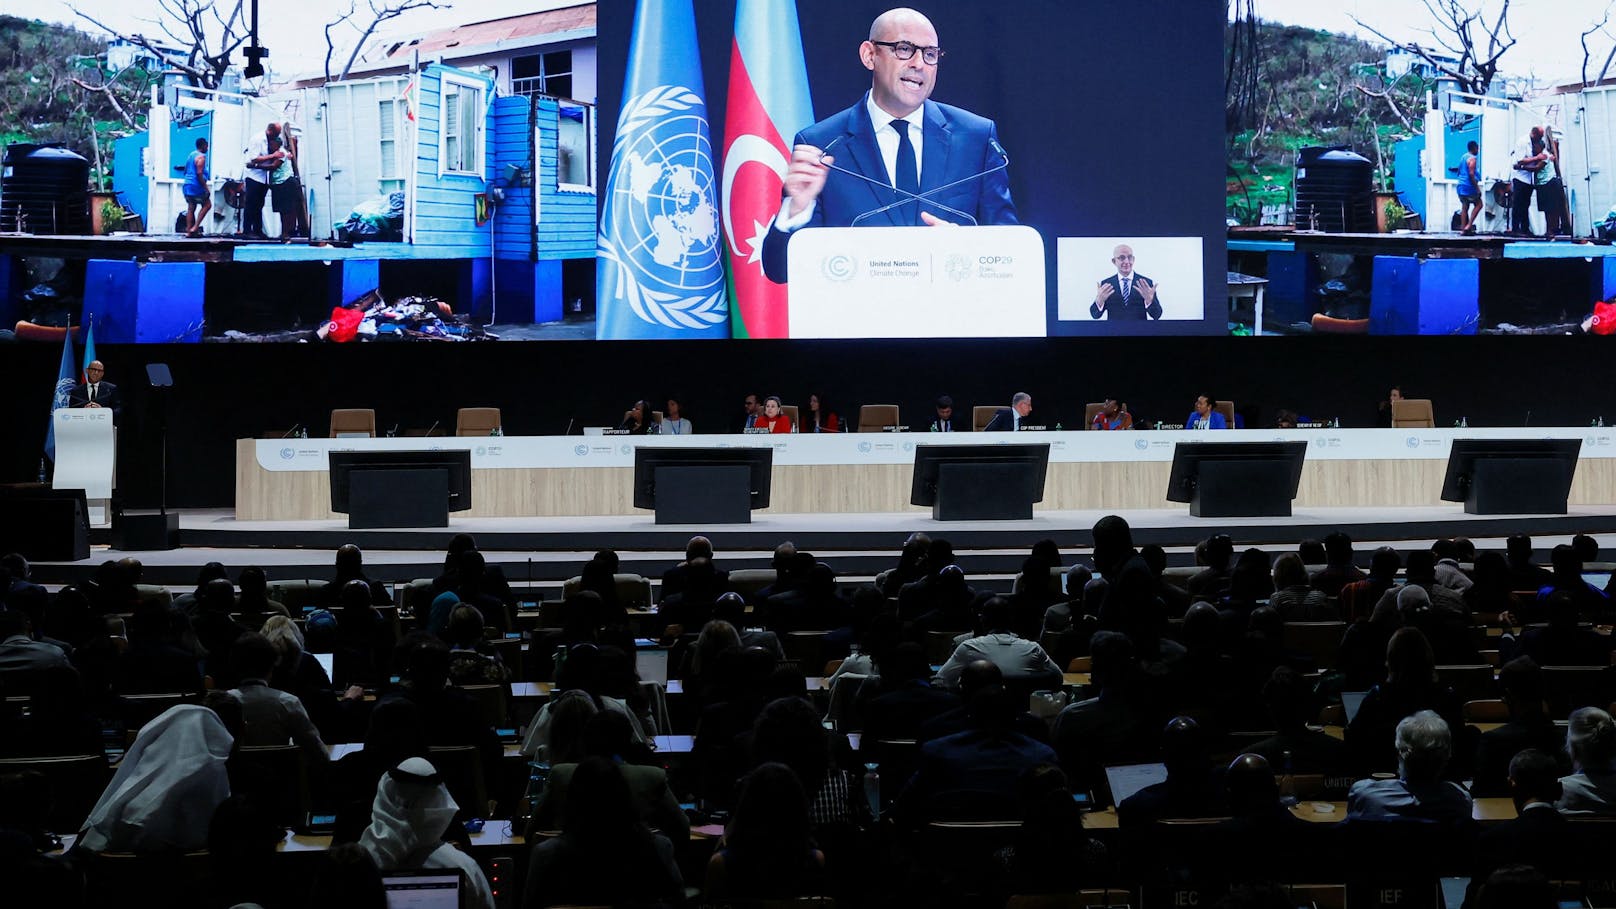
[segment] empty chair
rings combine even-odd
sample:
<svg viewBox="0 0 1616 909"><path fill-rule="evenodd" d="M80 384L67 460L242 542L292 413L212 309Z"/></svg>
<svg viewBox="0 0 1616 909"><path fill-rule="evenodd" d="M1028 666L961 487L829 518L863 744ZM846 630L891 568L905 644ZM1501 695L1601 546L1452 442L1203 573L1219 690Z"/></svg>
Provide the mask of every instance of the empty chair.
<svg viewBox="0 0 1616 909"><path fill-rule="evenodd" d="M334 409L331 413L329 437L333 438L362 436L367 437L375 437L376 421L374 409Z"/></svg>
<svg viewBox="0 0 1616 909"><path fill-rule="evenodd" d="M627 608L639 608L648 607L652 602L650 581L641 575L634 573L616 573L614 579L617 595L620 603ZM563 599L573 596L582 589L582 576L574 576L564 581L562 591Z"/></svg>
<svg viewBox="0 0 1616 909"><path fill-rule="evenodd" d="M899 409L898 405L876 404L867 404L860 407L857 432L879 432L884 431L886 427L899 425Z"/></svg>
<svg viewBox="0 0 1616 909"><path fill-rule="evenodd" d="M1236 429L1236 418L1234 404L1232 401L1218 400L1214 402L1214 410L1219 413L1224 417L1226 429Z"/></svg>
<svg viewBox="0 0 1616 909"><path fill-rule="evenodd" d="M52 831L73 831L79 829L101 795L112 775L105 753L80 755L0 759L0 775L34 770L44 776L51 807L46 817Z"/></svg>
<svg viewBox="0 0 1616 909"><path fill-rule="evenodd" d="M766 569L736 569L729 572L728 578L731 589L748 599L752 598L757 592L776 583L777 579L777 571L771 567Z"/></svg>
<svg viewBox="0 0 1616 909"><path fill-rule="evenodd" d="M1392 426L1396 428L1434 428L1434 412L1431 399L1403 399L1405 400L1391 402L1392 416Z"/></svg>
<svg viewBox="0 0 1616 909"><path fill-rule="evenodd" d="M979 405L972 408L972 430L978 432L983 431L1001 407L997 405Z"/></svg>
<svg viewBox="0 0 1616 909"><path fill-rule="evenodd" d="M494 434L496 430L502 430L501 413L500 409L495 407L468 407L457 410L456 436L488 436Z"/></svg>
<svg viewBox="0 0 1616 909"><path fill-rule="evenodd" d="M488 794L484 776L481 754L475 746L434 746L429 748L428 760L438 771L451 796L466 814L473 817L486 816L489 806Z"/></svg>
<svg viewBox="0 0 1616 909"><path fill-rule="evenodd" d="M798 405L789 405L781 404L781 412L788 417L793 431L800 431L799 413L800 409Z"/></svg>

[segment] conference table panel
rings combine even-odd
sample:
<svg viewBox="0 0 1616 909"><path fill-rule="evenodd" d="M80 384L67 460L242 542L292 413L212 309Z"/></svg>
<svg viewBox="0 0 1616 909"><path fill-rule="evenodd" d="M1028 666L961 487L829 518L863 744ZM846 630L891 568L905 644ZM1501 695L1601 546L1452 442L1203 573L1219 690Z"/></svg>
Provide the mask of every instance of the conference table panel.
<svg viewBox="0 0 1616 909"><path fill-rule="evenodd" d="M928 512L908 503L915 446L929 444L1048 442L1052 450L1041 510L1173 508L1164 498L1174 448L1179 442L1304 440L1310 443L1295 507L1411 507L1440 505L1440 487L1450 444L1454 438L1581 438L1584 444L1569 502L1574 506L1616 502L1616 432L1605 429L1454 429L1393 429L1243 430L1217 432L1046 432L1029 435L901 433L805 435L607 436L237 440L236 517L241 520L332 520L327 463L329 451L368 450L470 449L472 456L473 509L458 514L481 517L650 515L632 508L633 455L635 446L704 447L768 446L775 450L771 505L763 514Z"/></svg>

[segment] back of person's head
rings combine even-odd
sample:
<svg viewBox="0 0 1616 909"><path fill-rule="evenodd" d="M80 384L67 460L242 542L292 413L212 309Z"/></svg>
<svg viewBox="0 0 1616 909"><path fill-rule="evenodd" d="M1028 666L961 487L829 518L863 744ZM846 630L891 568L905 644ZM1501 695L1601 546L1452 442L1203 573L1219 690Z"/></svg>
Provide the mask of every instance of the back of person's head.
<svg viewBox="0 0 1616 909"><path fill-rule="evenodd" d="M601 710L586 718L582 732L582 746L585 754L622 761L633 744L634 738L632 722L626 715L615 710Z"/></svg>
<svg viewBox="0 0 1616 909"><path fill-rule="evenodd" d="M555 683L557 690L581 690L597 696L600 692L601 676L601 650L597 645L590 643L579 643L570 647L565 661L556 672Z"/></svg>
<svg viewBox="0 0 1616 909"><path fill-rule="evenodd" d="M600 708L592 696L580 690L566 690L553 699L550 705L550 723L547 755L551 764L577 762L585 756L585 732L589 720L600 712Z"/></svg>
<svg viewBox="0 0 1616 909"><path fill-rule="evenodd" d="M1467 537L1460 536L1453 539L1457 550L1457 558L1459 562L1474 562L1476 556L1477 550L1473 541Z"/></svg>
<svg viewBox="0 0 1616 909"><path fill-rule="evenodd" d="M1457 562L1459 553L1458 547L1455 541L1447 538L1442 538L1434 541L1431 547L1431 551L1434 557L1439 561L1452 559Z"/></svg>
<svg viewBox="0 0 1616 909"><path fill-rule="evenodd" d="M228 579L228 573L224 565L217 561L209 561L199 568L195 585L199 595L204 586L210 581L218 579Z"/></svg>
<svg viewBox="0 0 1616 909"><path fill-rule="evenodd" d="M907 641L899 644L889 650L878 666L883 680L890 685L917 680L928 680L931 676L931 669L923 646L917 642Z"/></svg>
<svg viewBox="0 0 1616 909"><path fill-rule="evenodd" d="M1504 592L1510 590L1508 563L1503 553L1491 550L1473 554L1473 567L1471 575L1475 586L1487 591Z"/></svg>
<svg viewBox="0 0 1616 909"><path fill-rule="evenodd" d="M1249 548L1242 552L1231 571L1229 590L1231 599L1242 602L1249 602L1267 598L1273 591L1273 583L1269 558L1261 549Z"/></svg>
<svg viewBox="0 0 1616 909"><path fill-rule="evenodd" d="M1346 566L1352 564L1354 555L1352 537L1344 532L1336 531L1327 535L1324 539L1327 563L1332 566Z"/></svg>
<svg viewBox="0 0 1616 909"><path fill-rule="evenodd" d="M1608 771L1616 768L1616 724L1609 713L1602 709L1594 707L1584 707L1573 711L1569 718L1566 740L1566 750L1578 768L1583 770Z"/></svg>
<svg viewBox="0 0 1616 909"><path fill-rule="evenodd" d="M979 616L981 628L986 633L1000 633L1010 631L1013 623L1011 603L1008 598L1001 596L992 596L982 604Z"/></svg>
<svg viewBox="0 0 1616 909"><path fill-rule="evenodd" d="M403 674L412 684L416 691L427 693L439 691L448 685L450 658L448 646L436 638L426 637L409 650Z"/></svg>
<svg viewBox="0 0 1616 909"><path fill-rule="evenodd" d="M955 550L951 542L946 539L939 538L931 541L926 550L926 564L930 573L938 573L945 567L956 564Z"/></svg>
<svg viewBox="0 0 1616 909"><path fill-rule="evenodd" d="M242 569L239 575L238 584L243 601L249 601L255 603L260 603L267 599L267 575L263 568L256 566L249 566Z"/></svg>
<svg viewBox="0 0 1616 909"><path fill-rule="evenodd" d="M1431 608L1431 598L1429 592L1424 588L1411 583L1398 590L1396 597L1396 603L1400 612L1407 614L1417 613Z"/></svg>
<svg viewBox="0 0 1616 909"><path fill-rule="evenodd" d="M1543 712L1543 704L1546 693L1544 675L1540 666L1529 656L1518 656L1501 666L1498 673L1499 688L1512 712L1524 711L1530 714L1539 714Z"/></svg>
<svg viewBox="0 0 1616 909"><path fill-rule="evenodd" d="M827 733L822 724L818 711L802 697L782 697L769 701L757 716L752 728L752 760L758 764L778 762L791 768L807 793L817 793L830 767L830 753Z"/></svg>
<svg viewBox="0 0 1616 909"><path fill-rule="evenodd" d="M963 569L958 564L950 564L942 567L936 574L939 587L947 591L962 591L968 586L966 576Z"/></svg>
<svg viewBox="0 0 1616 909"><path fill-rule="evenodd" d="M775 569L777 573L783 573L789 570L796 551L795 544L791 541L784 541L775 547L771 561L771 567Z"/></svg>
<svg viewBox="0 0 1616 909"><path fill-rule="evenodd" d="M1517 753L1509 763L1508 772L1512 796L1520 806L1533 801L1551 804L1556 803L1563 795L1560 765L1553 755L1536 748L1528 748Z"/></svg>
<svg viewBox="0 0 1616 909"><path fill-rule="evenodd" d="M1162 754L1170 775L1182 773L1194 773L1204 770L1209 760L1209 745L1207 736L1198 722L1189 716L1176 716L1169 720L1162 733Z"/></svg>
<svg viewBox="0 0 1616 909"><path fill-rule="evenodd" d="M996 734L1007 733L1014 728L1021 701L1016 694L1001 684L989 685L974 691L966 698L966 712L973 726L977 729Z"/></svg>
<svg viewBox="0 0 1616 909"><path fill-rule="evenodd" d="M1273 581L1276 589L1283 589L1288 587L1305 586L1309 583L1309 576L1301 558L1295 554L1287 553L1282 555L1275 561L1273 569Z"/></svg>
<svg viewBox="0 0 1616 909"><path fill-rule="evenodd" d="M1233 556L1234 544L1231 535L1219 533L1210 536L1204 542L1205 546L1204 553L1207 566L1216 569L1221 570L1229 568Z"/></svg>
<svg viewBox="0 0 1616 909"><path fill-rule="evenodd" d="M562 809L562 829L564 834L596 849L606 850L618 844L614 841L626 832L635 830L640 823L631 790L619 766L608 758L591 755L580 761L573 774Z"/></svg>
<svg viewBox="0 0 1616 909"><path fill-rule="evenodd" d="M1136 650L1130 638L1118 632L1101 631L1095 633L1090 639L1091 678L1096 686L1103 688L1126 683L1132 676L1137 660Z"/></svg>
<svg viewBox="0 0 1616 909"><path fill-rule="evenodd" d="M387 909L388 900L381 874L369 852L358 843L339 843L332 845L326 854L326 861L315 875L309 905L313 909Z"/></svg>
<svg viewBox="0 0 1616 909"><path fill-rule="evenodd" d="M1068 598L1075 600L1080 600L1083 592L1088 583L1093 579L1093 572L1087 565L1075 564L1065 571L1065 588Z"/></svg>
<svg viewBox="0 0 1616 909"><path fill-rule="evenodd" d="M822 562L816 562L809 568L806 579L806 589L812 595L818 597L830 597L835 595L837 590L837 580L835 572L830 566Z"/></svg>
<svg viewBox="0 0 1616 909"><path fill-rule="evenodd" d="M702 673L715 668L719 654L731 650L739 650L741 646L741 639L735 626L728 621L715 619L703 625L691 654L692 670L697 673Z"/></svg>
<svg viewBox="0 0 1616 909"><path fill-rule="evenodd" d="M357 576L362 569L362 553L359 547L353 544L344 544L337 549L335 555L335 567L340 578Z"/></svg>
<svg viewBox="0 0 1616 909"><path fill-rule="evenodd" d="M1570 544L1577 557L1584 563L1599 561L1600 549L1597 540L1590 535L1579 533L1573 537Z"/></svg>
<svg viewBox="0 0 1616 909"><path fill-rule="evenodd" d="M1531 866L1523 865L1514 865L1493 870L1479 891L1476 905L1478 909L1552 909L1556 905L1552 886L1544 873Z"/></svg>
<svg viewBox="0 0 1616 909"><path fill-rule="evenodd" d="M1320 540L1309 538L1299 542L1297 554L1306 565L1324 565L1327 561L1327 552L1325 546Z"/></svg>
<svg viewBox="0 0 1616 909"><path fill-rule="evenodd" d="M792 770L784 763L770 762L759 765L742 779L727 834L727 848L746 855L754 861L794 870L805 860L810 844L808 802L804 787Z"/></svg>
<svg viewBox="0 0 1616 909"><path fill-rule="evenodd" d="M1311 690L1300 674L1290 667L1281 665L1275 668L1261 689L1261 696L1270 716L1279 730L1293 730L1306 724L1315 713L1313 696Z"/></svg>
<svg viewBox="0 0 1616 909"><path fill-rule="evenodd" d="M452 536L445 549L446 557L446 565L452 565L456 563L449 561L457 558L463 552L476 549L477 545L473 536L468 533L457 533Z"/></svg>
<svg viewBox="0 0 1616 909"><path fill-rule="evenodd" d="M394 767L405 760L414 757L428 757L430 742L420 708L408 698L391 698L380 701L371 713L365 730L363 754L367 763L374 767Z"/></svg>
<svg viewBox="0 0 1616 909"><path fill-rule="evenodd" d="M1054 540L1046 538L1034 543L1030 551L1030 556L1052 567L1058 567L1062 561L1061 555L1058 545Z"/></svg>
<svg viewBox="0 0 1616 909"><path fill-rule="evenodd" d="M372 596L370 587L365 581L358 579L352 579L344 583L339 591L338 604L344 612L351 610L356 614L363 614L368 613L372 604Z"/></svg>
<svg viewBox="0 0 1616 909"><path fill-rule="evenodd" d="M273 672L280 654L275 647L262 633L249 633L241 636L230 646L229 658L235 670L236 677L243 680L252 679L267 680Z"/></svg>
<svg viewBox="0 0 1616 909"><path fill-rule="evenodd" d="M14 580L28 580L30 573L30 567L26 558L18 552L9 552L0 557L0 567Z"/></svg>
<svg viewBox="0 0 1616 909"><path fill-rule="evenodd" d="M1399 759L1399 774L1404 781L1419 783L1434 782L1440 778L1452 754L1452 736L1447 723L1434 711L1422 710L1402 719L1396 727L1395 744Z"/></svg>
<svg viewBox="0 0 1616 909"><path fill-rule="evenodd" d="M1404 627L1393 633L1387 644L1386 663L1389 681L1402 684L1427 685L1436 682L1434 654L1427 638L1418 628Z"/></svg>
<svg viewBox="0 0 1616 909"><path fill-rule="evenodd" d="M712 619L725 622L737 628L745 627L747 603L742 595L733 591L727 591L716 598L711 613Z"/></svg>
<svg viewBox="0 0 1616 909"><path fill-rule="evenodd" d="M562 611L564 633L569 639L576 640L592 638L602 625L604 605L600 594L592 590L579 590L564 599Z"/></svg>
<svg viewBox="0 0 1616 909"><path fill-rule="evenodd" d="M1370 573L1372 577L1389 583L1401 568L1402 562L1399 553L1390 546L1382 546L1377 548L1371 557Z"/></svg>
<svg viewBox="0 0 1616 909"><path fill-rule="evenodd" d="M1565 584L1576 580L1580 580L1582 571L1582 561L1574 548L1566 544L1561 544L1554 547L1551 553L1551 566L1558 584Z"/></svg>
<svg viewBox="0 0 1616 909"><path fill-rule="evenodd" d="M685 554L687 560L699 557L710 559L714 558L714 547L710 540L704 536L697 535L692 537L687 543Z"/></svg>
<svg viewBox="0 0 1616 909"><path fill-rule="evenodd" d="M483 582L487 571L486 559L481 552L473 548L464 551L458 556L456 581L459 588L469 590L478 590Z"/></svg>
<svg viewBox="0 0 1616 909"><path fill-rule="evenodd" d="M1225 777L1231 811L1236 815L1253 815L1271 812L1278 804L1278 786L1274 771L1266 758L1258 754L1247 753L1237 756L1228 766Z"/></svg>
<svg viewBox="0 0 1616 909"><path fill-rule="evenodd" d="M1567 590L1556 590L1546 601L1544 609L1547 622L1549 626L1558 630L1568 630L1576 627L1579 620L1579 611L1577 602Z"/></svg>
<svg viewBox="0 0 1616 909"><path fill-rule="evenodd" d="M202 611L228 615L235 607L235 588L231 581L227 578L215 578L208 581L200 588L199 605Z"/></svg>
<svg viewBox="0 0 1616 909"><path fill-rule="evenodd" d="M1531 537L1526 534L1515 534L1509 536L1506 541L1506 554L1511 562L1525 563L1530 561L1533 553L1533 545Z"/></svg>
<svg viewBox="0 0 1616 909"><path fill-rule="evenodd" d="M443 635L444 640L454 647L470 648L484 639L484 621L480 610L473 606L462 604L452 610Z"/></svg>
<svg viewBox="0 0 1616 909"><path fill-rule="evenodd" d="M1003 683L1003 672L994 662L984 659L970 661L962 670L960 677L961 694L968 699L974 692Z"/></svg>
<svg viewBox="0 0 1616 909"><path fill-rule="evenodd" d="M1183 642L1191 651L1217 647L1221 632L1222 619L1216 607L1204 601L1200 601L1191 605L1185 614L1182 628Z"/></svg>
<svg viewBox="0 0 1616 909"><path fill-rule="evenodd" d="M1414 550L1408 554L1405 566L1405 574L1409 584L1429 585L1435 581L1435 556L1428 550Z"/></svg>
<svg viewBox="0 0 1616 909"><path fill-rule="evenodd" d="M1279 642L1283 635L1284 621L1278 610L1269 605L1262 605L1253 609L1248 617L1247 634L1263 638L1273 642Z"/></svg>
<svg viewBox="0 0 1616 909"><path fill-rule="evenodd" d="M225 728L235 742L239 746L245 727L245 723L241 702L230 690L214 689L206 692L203 697L202 705L214 714Z"/></svg>
<svg viewBox="0 0 1616 909"><path fill-rule="evenodd" d="M1139 554L1154 575L1160 575L1167 567L1168 559L1165 550L1161 545L1153 543L1143 545L1139 549Z"/></svg>
<svg viewBox="0 0 1616 909"><path fill-rule="evenodd" d="M1097 521L1092 529L1094 562L1102 572L1114 567L1133 550L1134 545L1130 527L1125 519L1117 515L1106 515Z"/></svg>

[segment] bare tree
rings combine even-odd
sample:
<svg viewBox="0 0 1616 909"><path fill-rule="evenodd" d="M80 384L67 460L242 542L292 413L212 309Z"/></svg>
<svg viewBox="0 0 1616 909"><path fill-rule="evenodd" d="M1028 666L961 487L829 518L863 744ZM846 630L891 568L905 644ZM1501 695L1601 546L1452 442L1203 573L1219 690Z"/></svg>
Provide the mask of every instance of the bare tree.
<svg viewBox="0 0 1616 909"><path fill-rule="evenodd" d="M347 59L335 80L345 80L367 43L382 24L412 10L424 8L443 9L451 8L452 4L426 0L364 0L366 6L361 14L357 0L348 0L346 11L324 26L324 34L327 46L324 68L326 81L333 81L332 62L336 52L336 40L333 36L333 30L345 25L358 33ZM368 24L361 27L359 22L368 20Z"/></svg>
<svg viewBox="0 0 1616 909"><path fill-rule="evenodd" d="M1421 0L1435 22L1433 27L1424 31L1436 42L1436 48L1428 48L1417 42L1399 41L1353 16L1358 25L1387 43L1415 54L1435 70L1457 80L1467 92L1483 96L1499 73L1501 57L1517 42L1509 27L1510 0L1502 0L1495 16L1485 12L1485 0Z"/></svg>
<svg viewBox="0 0 1616 909"><path fill-rule="evenodd" d="M118 37L146 50L165 63L190 77L195 86L217 90L231 64L231 56L250 35L244 15L245 0L157 0L159 16L148 21L162 33L154 38L141 33L126 34L69 4L75 14L108 34ZM172 48L177 48L184 56L176 60ZM165 41L173 44L164 48Z"/></svg>
<svg viewBox="0 0 1616 909"><path fill-rule="evenodd" d="M1600 19L1580 34L1580 41L1583 53L1583 59L1581 71L1583 85L1600 83L1604 79L1616 57L1616 43L1606 56L1597 76L1590 83L1589 74L1589 66L1593 55L1589 46L1589 39L1596 34L1600 34L1607 38L1616 40L1607 29L1612 11L1612 4L1606 7Z"/></svg>

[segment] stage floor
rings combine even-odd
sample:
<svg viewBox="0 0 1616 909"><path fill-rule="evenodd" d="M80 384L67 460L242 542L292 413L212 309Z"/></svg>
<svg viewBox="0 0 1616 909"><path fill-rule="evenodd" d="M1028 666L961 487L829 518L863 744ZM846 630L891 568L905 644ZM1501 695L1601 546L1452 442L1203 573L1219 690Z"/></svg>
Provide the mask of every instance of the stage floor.
<svg viewBox="0 0 1616 909"><path fill-rule="evenodd" d="M834 565L843 575L870 576L894 564L905 537L918 530L950 541L972 574L1014 575L1034 541L1052 538L1070 558L1087 556L1093 524L1109 512L1089 510L1039 512L1028 521L939 522L919 513L758 515L750 525L657 525L651 516L495 518L452 518L448 528L348 530L345 520L241 521L227 509L180 511L181 550L131 553L142 560L150 583L191 584L200 565L216 560L234 569L251 564L264 566L273 579L328 576L335 548L348 542L360 545L372 576L391 582L438 574L443 550L453 533L471 533L492 563L500 564L510 578L550 583L575 575L596 549L618 550L625 569L656 577L680 558L690 535L708 535L728 568L767 568L773 547L786 539ZM1467 535L1485 548L1502 548L1504 536L1529 533L1540 553L1580 532L1594 535L1605 547L1616 547L1616 506L1576 507L1568 515L1467 516L1457 504L1448 507L1304 509L1286 517L1195 519L1184 508L1123 511L1138 544L1156 543L1167 548L1171 565L1193 564L1193 545L1215 532L1228 532L1239 546L1256 546L1278 551L1340 529L1352 535L1364 563L1375 546L1386 544L1405 551L1428 546L1433 539ZM105 560L125 555L103 544L83 563L35 563L35 576L43 583L73 583Z"/></svg>

